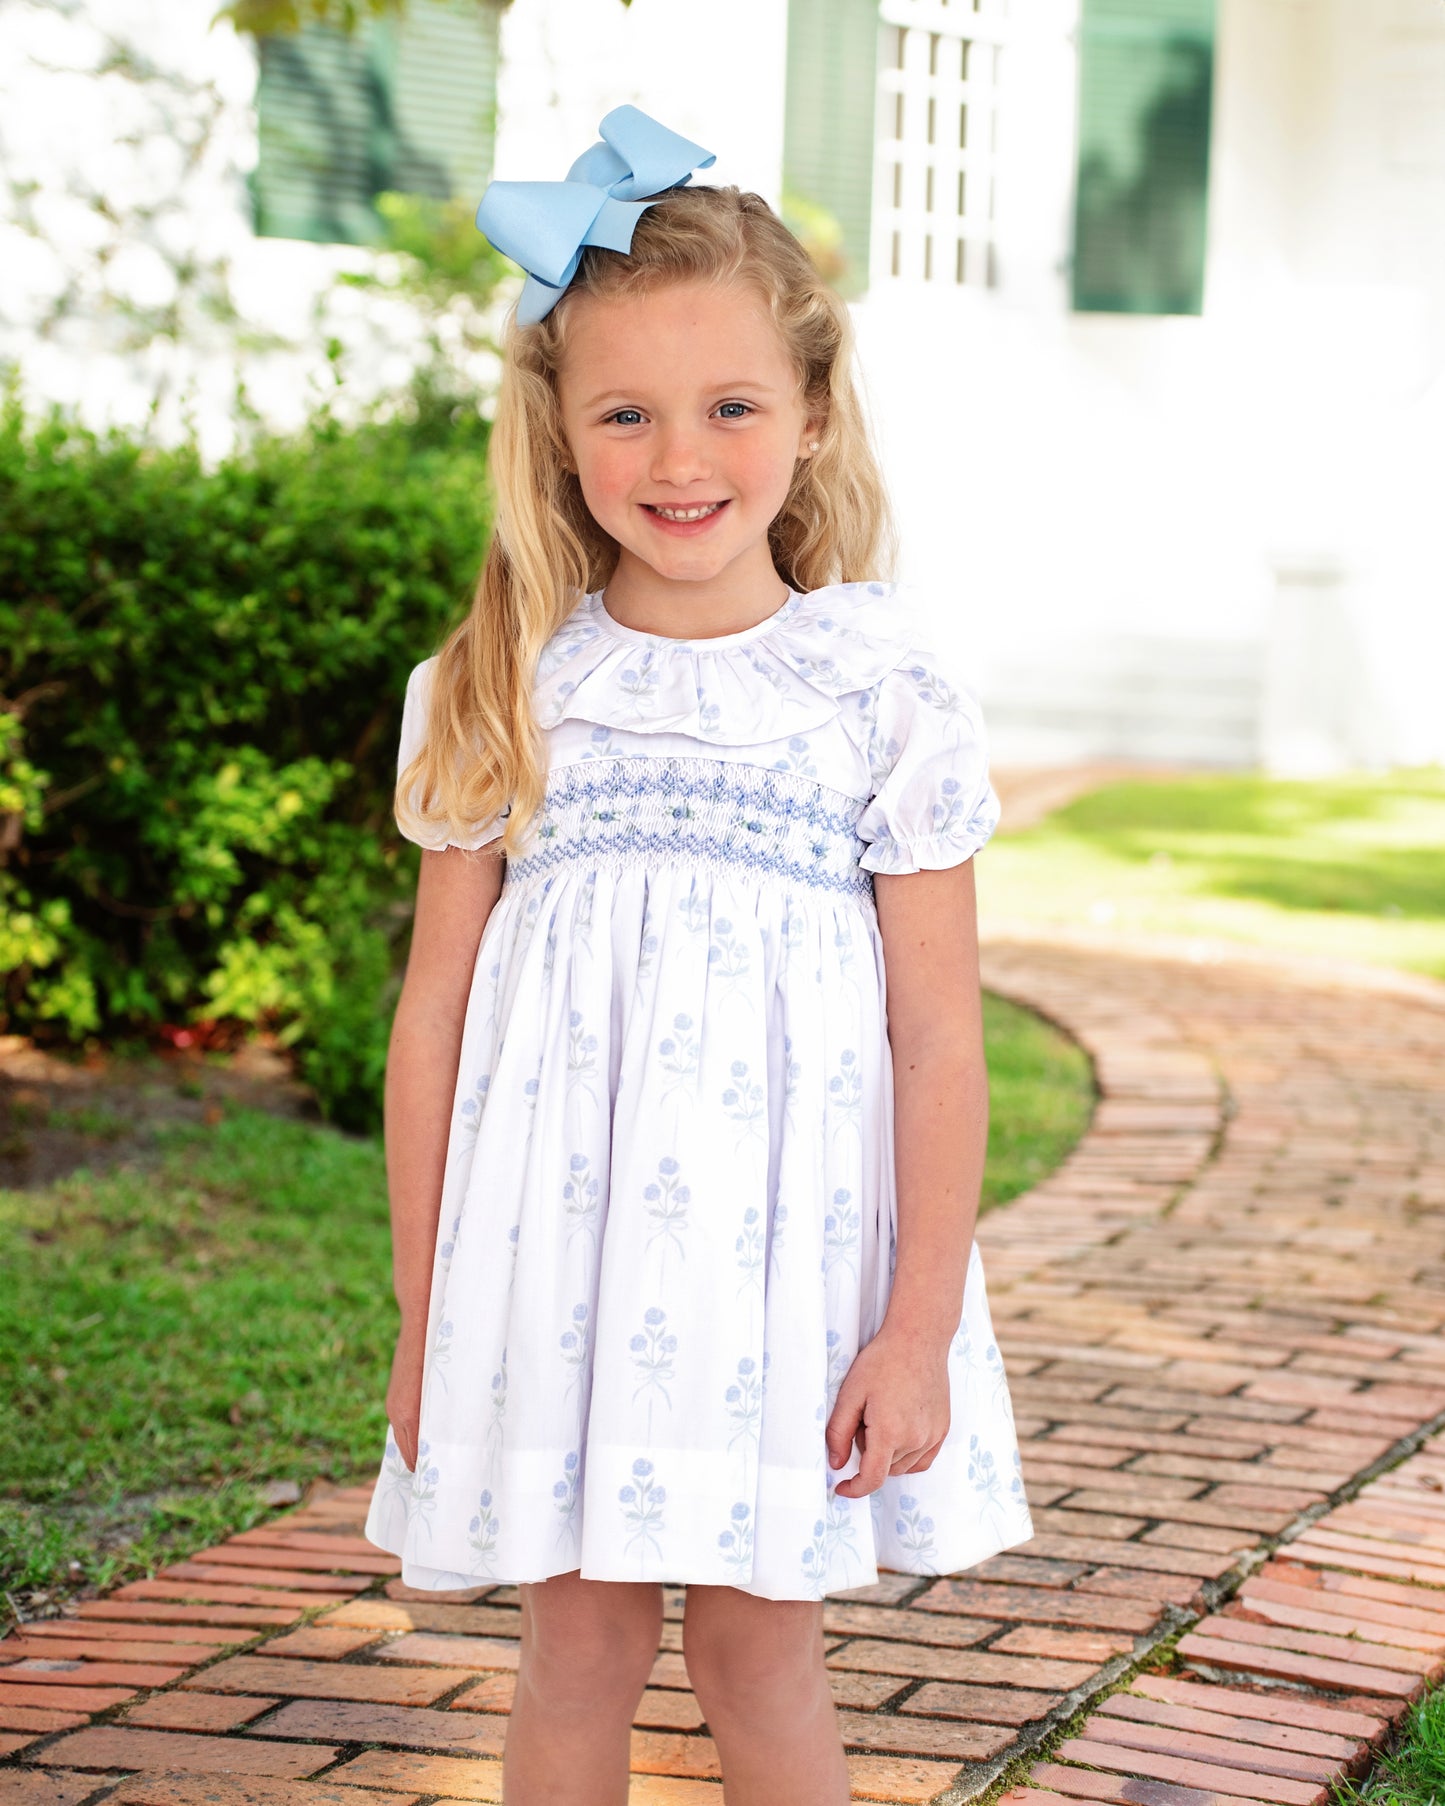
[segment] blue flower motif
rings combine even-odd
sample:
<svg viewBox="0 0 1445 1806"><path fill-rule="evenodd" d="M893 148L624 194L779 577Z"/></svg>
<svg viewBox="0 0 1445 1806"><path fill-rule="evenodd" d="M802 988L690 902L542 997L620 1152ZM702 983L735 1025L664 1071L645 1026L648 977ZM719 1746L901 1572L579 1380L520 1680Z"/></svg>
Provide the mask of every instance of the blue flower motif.
<svg viewBox="0 0 1445 1806"><path fill-rule="evenodd" d="M635 1484L625 1484L619 1491L619 1502L624 1508L624 1518L628 1526L625 1548L638 1547L640 1572L645 1573L648 1553L661 1556L660 1536L664 1528L665 1488L655 1480L653 1463L645 1457L638 1457L631 1466Z"/></svg>
<svg viewBox="0 0 1445 1806"><path fill-rule="evenodd" d="M563 1186L563 1198L569 1242L579 1232L595 1236L601 1197L601 1181L591 1171L588 1155L574 1152L569 1161L569 1175Z"/></svg>
<svg viewBox="0 0 1445 1806"><path fill-rule="evenodd" d="M746 1580L751 1574L753 1552L754 1528L751 1522L751 1508L746 1501L737 1501L731 1507L728 1527L718 1533L717 1541L734 1583Z"/></svg>
<svg viewBox="0 0 1445 1806"><path fill-rule="evenodd" d="M501 1362L491 1381L492 1409L487 1434L488 1445L494 1445L501 1438L506 1416L508 1385L507 1351L504 1347L501 1356Z"/></svg>
<svg viewBox="0 0 1445 1806"><path fill-rule="evenodd" d="M736 1239L735 1246L738 1257L737 1265L744 1275L739 1290L751 1287L760 1290L766 1238L759 1211L753 1206L748 1206L743 1213L742 1229Z"/></svg>
<svg viewBox="0 0 1445 1806"><path fill-rule="evenodd" d="M494 1573L501 1522L492 1509L493 1497L490 1489L484 1489L479 1496L479 1511L472 1517L469 1527L469 1543L475 1554L471 1571L485 1577Z"/></svg>
<svg viewBox="0 0 1445 1806"><path fill-rule="evenodd" d="M736 1139L735 1146L739 1146L750 1136L764 1136L766 1131L766 1092L762 1082L748 1079L748 1062L734 1059L729 1070L734 1083L724 1090L721 1100L731 1119L742 1127L744 1133Z"/></svg>
<svg viewBox="0 0 1445 1806"><path fill-rule="evenodd" d="M666 1329L666 1313L655 1305L644 1312L644 1329L630 1338L629 1347L638 1383L633 1392L633 1401L646 1396L648 1436L650 1441L654 1400L659 1395L670 1411L672 1403L668 1387L674 1375L673 1360L678 1344L678 1337Z"/></svg>
<svg viewBox="0 0 1445 1806"><path fill-rule="evenodd" d="M679 1180L679 1161L667 1155L658 1162L659 1182L650 1182L643 1190L647 1216L652 1220L646 1241L649 1247L660 1242L659 1274L664 1273L669 1245L675 1247L680 1257L685 1258L684 1232L688 1222L688 1209L691 1199L690 1187Z"/></svg>
<svg viewBox="0 0 1445 1806"><path fill-rule="evenodd" d="M666 1069L673 1075L673 1082L666 1088L669 1092L687 1079L695 1077L698 1071L700 1056L700 1038L691 1032L694 1025L692 1016L679 1012L673 1018L673 1032L658 1043L658 1052Z"/></svg>
<svg viewBox="0 0 1445 1806"><path fill-rule="evenodd" d="M804 1579L812 1587L815 1597L822 1597L827 1587L829 1556L826 1523L820 1517L814 1524L812 1541L802 1552L801 1563Z"/></svg>
<svg viewBox="0 0 1445 1806"><path fill-rule="evenodd" d="M861 1130L861 1118L863 1095L863 1073L854 1050L849 1048L841 1052L838 1073L828 1080L828 1109L838 1128L848 1123Z"/></svg>
<svg viewBox="0 0 1445 1806"><path fill-rule="evenodd" d="M756 1451L760 1437L763 1391L762 1380L753 1357L744 1355L736 1364L737 1379L726 1387L724 1396L733 1428L729 1437L729 1448L741 1444L745 1463L751 1454Z"/></svg>
<svg viewBox="0 0 1445 1806"><path fill-rule="evenodd" d="M579 1086L596 1102L597 1096L593 1083L598 1075L598 1061L599 1039L596 1034L587 1032L582 1013L574 1007L569 1014L568 1048L566 1081L568 1088Z"/></svg>
<svg viewBox="0 0 1445 1806"><path fill-rule="evenodd" d="M579 1302L572 1308L570 1320L559 1337L562 1359L570 1370L567 1385L568 1392L581 1381L589 1366L591 1344L589 1307L586 1302Z"/></svg>
<svg viewBox="0 0 1445 1806"><path fill-rule="evenodd" d="M861 1241L861 1214L848 1188L837 1188L834 1193L832 1208L824 1218L824 1271L828 1272L841 1263L851 1271L855 1270L855 1260Z"/></svg>
<svg viewBox="0 0 1445 1806"><path fill-rule="evenodd" d="M559 1545L565 1544L575 1531L575 1521L579 1502L580 1460L579 1450L571 1450L564 1455L562 1476L555 1482L552 1490L560 1520L558 1534Z"/></svg>
<svg viewBox="0 0 1445 1806"><path fill-rule="evenodd" d="M935 1549L933 1540L934 1520L923 1514L915 1495L903 1494L898 1497L899 1515L895 1522L895 1531L903 1548L909 1552L919 1566L915 1571L923 1571L923 1565L935 1561Z"/></svg>

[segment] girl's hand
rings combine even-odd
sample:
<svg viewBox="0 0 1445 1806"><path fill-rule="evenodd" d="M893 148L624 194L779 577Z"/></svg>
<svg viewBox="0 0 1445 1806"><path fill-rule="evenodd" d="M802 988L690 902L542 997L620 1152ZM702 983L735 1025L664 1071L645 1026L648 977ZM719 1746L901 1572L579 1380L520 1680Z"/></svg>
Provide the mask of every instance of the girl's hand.
<svg viewBox="0 0 1445 1806"><path fill-rule="evenodd" d="M409 1470L415 1470L418 1449L420 1406L425 1348L425 1321L404 1319L397 1341L386 1398L387 1416L404 1463Z"/></svg>
<svg viewBox="0 0 1445 1806"><path fill-rule="evenodd" d="M932 1463L946 1435L950 1420L948 1345L885 1326L859 1351L841 1386L825 1433L829 1464L834 1470L846 1466L855 1437L861 1458L860 1472L833 1487L838 1496L863 1497L877 1490L886 1476L925 1471Z"/></svg>

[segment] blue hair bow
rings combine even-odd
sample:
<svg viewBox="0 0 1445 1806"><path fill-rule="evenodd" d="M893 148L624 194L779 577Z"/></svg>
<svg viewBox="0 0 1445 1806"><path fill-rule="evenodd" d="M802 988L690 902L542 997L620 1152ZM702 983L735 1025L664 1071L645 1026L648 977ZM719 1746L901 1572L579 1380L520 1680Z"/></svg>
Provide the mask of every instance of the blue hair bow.
<svg viewBox="0 0 1445 1806"><path fill-rule="evenodd" d="M625 104L611 110L600 122L601 140L575 160L564 181L520 182L492 181L477 210L476 224L494 246L528 272L515 316L521 325L531 325L546 317L575 275L584 246L628 252L638 217L664 191L688 183L693 169L710 167L716 156L668 129L634 106Z"/></svg>

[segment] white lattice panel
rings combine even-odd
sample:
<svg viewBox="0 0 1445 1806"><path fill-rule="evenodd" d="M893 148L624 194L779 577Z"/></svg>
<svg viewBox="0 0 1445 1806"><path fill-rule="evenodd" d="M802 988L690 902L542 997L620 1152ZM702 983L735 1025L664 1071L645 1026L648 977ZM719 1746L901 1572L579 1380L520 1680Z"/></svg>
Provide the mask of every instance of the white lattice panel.
<svg viewBox="0 0 1445 1806"><path fill-rule="evenodd" d="M881 0L871 280L923 281L947 286L990 287L996 282L995 193L998 159L997 103L1001 62L1007 40L1009 0Z"/></svg>

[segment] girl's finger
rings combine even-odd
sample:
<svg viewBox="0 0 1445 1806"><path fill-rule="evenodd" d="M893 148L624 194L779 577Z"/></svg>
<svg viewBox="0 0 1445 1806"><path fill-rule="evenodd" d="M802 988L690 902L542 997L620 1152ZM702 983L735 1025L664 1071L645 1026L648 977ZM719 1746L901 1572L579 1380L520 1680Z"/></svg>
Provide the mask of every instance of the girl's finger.
<svg viewBox="0 0 1445 1806"><path fill-rule="evenodd" d="M888 1475L893 1453L893 1446L878 1441L876 1430L871 1448L866 1438L861 1442L862 1462L858 1473L834 1488L835 1493L850 1497L861 1497L876 1491Z"/></svg>
<svg viewBox="0 0 1445 1806"><path fill-rule="evenodd" d="M861 1396L855 1399L847 1393L846 1382L837 1400L825 1432L825 1440L830 1468L839 1469L846 1465L856 1436L861 1453L864 1443L861 1428L866 1399Z"/></svg>
<svg viewBox="0 0 1445 1806"><path fill-rule="evenodd" d="M941 1446L941 1440L929 1445L923 1445L910 1449L899 1449L890 1473L894 1475L918 1471L928 1464Z"/></svg>
<svg viewBox="0 0 1445 1806"><path fill-rule="evenodd" d="M871 1493L877 1490L890 1472L892 1448L878 1448L871 1454L865 1453L858 1477L864 1493Z"/></svg>

